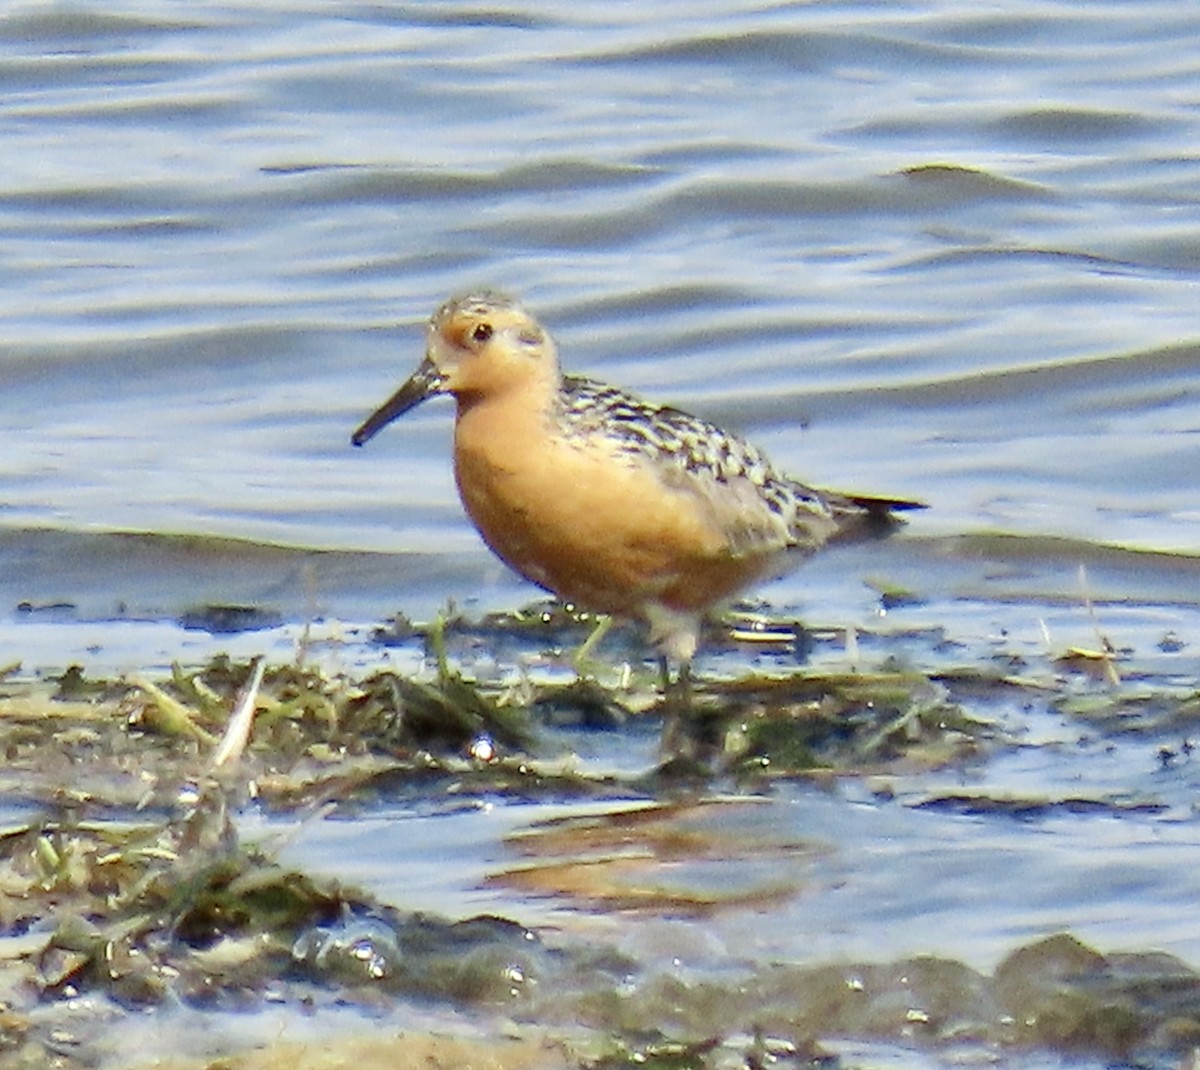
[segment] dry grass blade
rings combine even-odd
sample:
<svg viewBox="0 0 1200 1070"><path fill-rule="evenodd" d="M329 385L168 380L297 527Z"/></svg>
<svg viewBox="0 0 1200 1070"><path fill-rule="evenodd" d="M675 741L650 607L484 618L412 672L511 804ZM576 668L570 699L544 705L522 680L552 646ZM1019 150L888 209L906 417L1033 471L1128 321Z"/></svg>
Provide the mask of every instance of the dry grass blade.
<svg viewBox="0 0 1200 1070"><path fill-rule="evenodd" d="M215 770L241 757L249 739L265 669L265 660L260 656L254 660L254 666L250 677L240 694L226 729L211 762L211 768Z"/></svg>

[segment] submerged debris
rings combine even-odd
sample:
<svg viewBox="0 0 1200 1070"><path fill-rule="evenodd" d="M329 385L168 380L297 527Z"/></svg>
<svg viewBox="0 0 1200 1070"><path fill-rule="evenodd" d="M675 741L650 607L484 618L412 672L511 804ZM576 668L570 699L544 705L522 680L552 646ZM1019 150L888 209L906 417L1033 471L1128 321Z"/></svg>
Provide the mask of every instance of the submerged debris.
<svg viewBox="0 0 1200 1070"><path fill-rule="evenodd" d="M278 865L260 848L240 844L218 790L210 785L193 807L165 821L145 824L83 823L47 819L9 832L0 843L0 922L7 933L43 923L46 909L57 919L48 937L29 956L23 968L42 997L65 998L100 990L121 1006L133 1008L173 1002L228 1009L255 1005L280 984L310 982L342 988L382 984L391 994L473 1003L516 999L543 973L548 954L530 931L512 922L492 917L453 923L421 915L406 915L330 882L320 882Z"/></svg>
<svg viewBox="0 0 1200 1070"><path fill-rule="evenodd" d="M972 766L1015 743L1004 712L1033 702L1096 734L1147 734L1187 755L1198 696L1086 678L1047 658L1041 676L1016 657L979 668L919 670L888 648L868 667L873 637L863 632L834 668L795 667L804 650L845 642L844 633L807 631L744 616L730 643L753 652L753 672L699 679L692 714L713 756L684 783L652 767L620 774L576 758L594 732L652 736L662 708L647 667L480 685L452 667L456 644L481 639L457 616L423 629L405 622L405 637L425 644L433 670L416 678L386 669L358 679L312 667L217 658L199 668L175 667L168 677L91 680L76 666L47 681L23 678L18 663L0 670L0 794L25 806L0 836L0 937L11 942L0 963L3 992L32 994L45 1009L90 997L127 1011L179 1006L226 1010L327 999L373 1007L405 1001L505 1010L543 1024L569 1023L568 1066L711 1067L832 1064L821 1041L833 1037L1033 1049L1131 1062L1200 1045L1200 978L1185 964L1163 955L1105 955L1064 934L1016 950L988 977L953 959L919 957L890 963L761 966L732 978L650 974L618 953L536 933L514 919L486 916L457 921L411 912L281 865L264 845L242 842L232 817L244 803L316 813L400 796L425 806L530 796L607 798L608 809L535 824L506 842L519 861L493 870L485 883L583 912L695 919L720 911L765 909L801 894L823 843L742 836L748 815L786 777L816 780ZM957 788L925 792L905 805L961 814L1037 819L1058 813L1156 813L1155 799L1067 793L1028 798ZM17 1051L29 1066L51 1065L52 1028L12 1001L0 1008L0 1056ZM530 627L561 656L595 621L536 616L481 625L499 643Z"/></svg>
<svg viewBox="0 0 1200 1070"><path fill-rule="evenodd" d="M180 626L188 630L206 631L213 634L227 635L279 627L283 622L283 616L279 611L250 605L208 604L186 609L179 618Z"/></svg>
<svg viewBox="0 0 1200 1070"><path fill-rule="evenodd" d="M822 966L785 965L762 969L736 983L688 983L662 975L621 994L593 994L586 1002L592 1020L625 1037L652 1035L669 1021L677 1043L709 1046L714 1023L753 1022L756 1030L791 1040L798 1050L812 1050L822 1038L857 1038L939 1049L948 1044L988 1053L989 1062L998 1050L1042 1050L1064 1055L1141 1063L1190 1052L1200 1039L1200 975L1173 957L1159 953L1103 955L1064 932L1015 950L988 976L952 960L925 955L888 963L850 963ZM703 1061L684 1064L710 1068L720 1064Z"/></svg>

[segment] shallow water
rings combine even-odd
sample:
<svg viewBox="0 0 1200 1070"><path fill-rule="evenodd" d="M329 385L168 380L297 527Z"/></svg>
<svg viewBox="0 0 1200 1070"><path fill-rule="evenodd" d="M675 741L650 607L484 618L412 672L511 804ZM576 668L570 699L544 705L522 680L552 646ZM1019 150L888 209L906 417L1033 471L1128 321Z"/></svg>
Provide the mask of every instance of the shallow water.
<svg viewBox="0 0 1200 1070"><path fill-rule="evenodd" d="M80 661L94 673L153 668L223 650L285 658L304 640L336 667L421 666L421 650L367 645L368 626L397 610L425 618L450 598L474 611L517 606L536 595L492 560L462 516L449 470L449 403L432 403L357 452L348 432L419 360L423 319L447 294L485 283L518 291L558 336L566 365L743 429L785 468L816 483L927 500L933 507L887 546L841 550L762 591L774 610L825 625L914 630L913 659L928 655L927 628L943 630L951 662L1046 655L1106 635L1160 686L1196 688L1200 619L1196 449L1200 418L1200 60L1200 13L1186 0L1067 3L613 3L332 5L261 4L12 5L0 23L0 659L37 671ZM1006 710L999 717L1044 746L1014 749L976 773L898 776L888 799L854 783L831 794L791 787L744 812L749 843L820 842L778 863L800 891L767 911L731 911L701 922L593 917L607 938L716 966L729 956L763 960L937 951L988 969L1012 944L1065 925L1105 947L1165 947L1197 965L1191 765L1160 767L1155 754L1168 736L1078 745L1085 732L1045 711ZM486 902L529 923L562 924L558 905L478 882L507 865L503 834L547 813L496 804L487 812L379 816L312 827L301 838L306 864L337 864L399 905L429 896L457 912ZM959 774L971 790L1155 798L1165 809L1015 818L918 805L946 794ZM186 610L214 602L259 605L276 618L266 630L219 637L182 626ZM918 599L884 616L864 577L900 584ZM701 671L735 671L746 662L710 653ZM377 858L342 839L389 836ZM447 836L460 846L457 862L438 858ZM738 883L719 866L702 879ZM497 653L489 672L516 671Z"/></svg>

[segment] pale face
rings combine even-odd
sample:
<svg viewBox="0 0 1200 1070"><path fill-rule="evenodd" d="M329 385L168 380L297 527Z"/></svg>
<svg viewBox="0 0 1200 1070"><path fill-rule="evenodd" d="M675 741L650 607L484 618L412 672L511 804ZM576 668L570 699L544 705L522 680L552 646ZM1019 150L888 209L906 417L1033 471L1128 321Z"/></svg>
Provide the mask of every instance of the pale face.
<svg viewBox="0 0 1200 1070"><path fill-rule="evenodd" d="M428 325L426 356L442 376L441 391L458 395L495 395L532 382L558 381L557 357L553 343L541 325L515 301L496 294L480 294L452 300L436 312Z"/></svg>
<svg viewBox="0 0 1200 1070"><path fill-rule="evenodd" d="M546 330L514 300L491 292L472 294L449 301L434 314L427 329L426 357L411 377L361 425L351 440L356 445L362 445L381 429L430 396L450 392L463 404L482 397L497 397L513 390L557 388L559 377L556 349Z"/></svg>

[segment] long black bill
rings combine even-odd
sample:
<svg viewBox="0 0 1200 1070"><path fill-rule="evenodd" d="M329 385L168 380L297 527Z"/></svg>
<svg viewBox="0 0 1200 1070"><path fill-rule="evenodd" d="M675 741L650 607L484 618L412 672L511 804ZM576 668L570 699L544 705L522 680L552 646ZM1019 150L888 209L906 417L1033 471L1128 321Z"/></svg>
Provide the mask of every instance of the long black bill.
<svg viewBox="0 0 1200 1070"><path fill-rule="evenodd" d="M431 396L440 392L444 381L444 376L430 359L426 358L407 381L381 406L371 414L352 435L351 442L354 446L362 446L383 428Z"/></svg>

